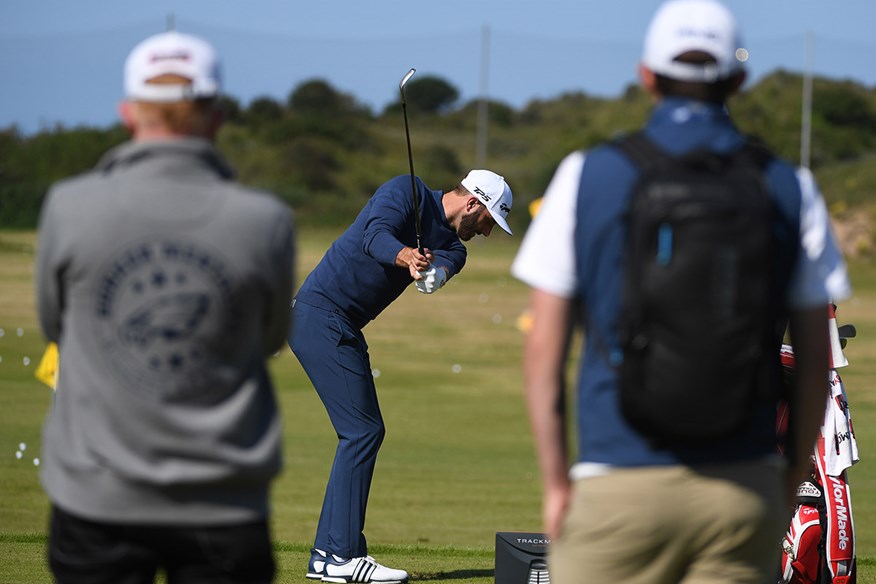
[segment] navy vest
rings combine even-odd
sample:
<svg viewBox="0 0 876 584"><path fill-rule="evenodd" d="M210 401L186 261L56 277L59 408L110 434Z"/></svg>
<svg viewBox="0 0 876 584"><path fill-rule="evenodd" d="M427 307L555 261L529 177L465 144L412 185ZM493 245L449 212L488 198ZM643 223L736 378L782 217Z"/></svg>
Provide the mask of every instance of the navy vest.
<svg viewBox="0 0 876 584"><path fill-rule="evenodd" d="M756 421L746 434L708 447L695 444L669 450L655 450L628 425L620 412L617 401L617 377L607 355L617 346L617 322L621 299L621 277L625 238L624 215L638 172L629 160L613 146L606 145L587 152L581 176L574 238L579 291L580 311L584 318L586 334L577 387L578 461L623 466L635 466L726 462L756 458L776 452L775 407L769 406L757 413ZM645 128L648 137L670 154L680 154L699 147L726 153L740 147L744 140L722 107L676 99L667 99L657 106ZM768 166L766 176L776 211L774 273L781 282L780 289L786 290L799 245L801 194L794 167L778 159ZM782 321L786 304L782 297L776 304L776 321Z"/></svg>

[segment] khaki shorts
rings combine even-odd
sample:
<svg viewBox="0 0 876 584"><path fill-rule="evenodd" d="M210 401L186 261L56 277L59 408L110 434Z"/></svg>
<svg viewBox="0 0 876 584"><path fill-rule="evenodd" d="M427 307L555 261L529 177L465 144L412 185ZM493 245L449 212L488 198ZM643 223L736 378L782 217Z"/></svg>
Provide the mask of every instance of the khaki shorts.
<svg viewBox="0 0 876 584"><path fill-rule="evenodd" d="M680 466L613 469L608 475L575 481L573 498L559 538L552 543L549 556L549 570L552 584L592 583L609 584L739 584L776 582L780 557L780 540L789 522L790 512L784 499L782 468L774 462L759 461L724 465L689 467Z"/></svg>

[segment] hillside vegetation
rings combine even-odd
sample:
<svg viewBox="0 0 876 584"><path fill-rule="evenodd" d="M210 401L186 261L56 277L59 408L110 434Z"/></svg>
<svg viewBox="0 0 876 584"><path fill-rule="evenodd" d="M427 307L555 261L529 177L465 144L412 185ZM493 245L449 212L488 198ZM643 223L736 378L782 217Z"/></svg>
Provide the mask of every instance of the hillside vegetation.
<svg viewBox="0 0 876 584"><path fill-rule="evenodd" d="M217 141L244 183L275 191L296 209L300 220L317 225L339 226L348 223L366 198L389 177L409 172L401 107L394 103L378 114L321 80L310 80L293 89L285 103L263 96L244 106L230 96L224 100L227 121ZM458 105L456 89L445 80L427 76L411 80L406 91L415 170L433 188L450 188L470 169L480 164L507 176L519 208L541 195L560 159L572 149L585 148L621 132L637 128L647 117L651 100L635 85L616 98L599 98L578 92L531 102L518 111L499 101L490 101L486 110L486 157L476 161L479 107L476 101ZM818 78L814 79L811 163L835 217L870 218L876 187L876 90L852 82ZM0 130L0 226L33 228L42 198L50 182L91 168L107 148L128 138L124 129L119 125L106 128L57 128L24 137L14 127ZM800 155L802 76L778 70L747 88L729 104L734 118L743 131L761 138L779 154L797 163ZM511 215L512 226L524 227L529 217L519 212ZM868 240L857 244L864 249L873 243Z"/></svg>

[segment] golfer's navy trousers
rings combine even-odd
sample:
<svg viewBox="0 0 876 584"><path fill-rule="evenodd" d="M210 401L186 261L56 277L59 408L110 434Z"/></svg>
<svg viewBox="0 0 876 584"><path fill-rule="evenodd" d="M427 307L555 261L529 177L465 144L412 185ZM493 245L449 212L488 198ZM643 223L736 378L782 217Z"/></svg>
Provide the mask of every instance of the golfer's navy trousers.
<svg viewBox="0 0 876 584"><path fill-rule="evenodd" d="M313 306L296 300L293 307L294 328L289 340L290 346L310 379L325 407L339 440L323 502L314 547L347 558L367 555L367 545L363 532L368 497L378 451L386 432L378 403L366 341L360 329L352 325L340 310Z"/></svg>

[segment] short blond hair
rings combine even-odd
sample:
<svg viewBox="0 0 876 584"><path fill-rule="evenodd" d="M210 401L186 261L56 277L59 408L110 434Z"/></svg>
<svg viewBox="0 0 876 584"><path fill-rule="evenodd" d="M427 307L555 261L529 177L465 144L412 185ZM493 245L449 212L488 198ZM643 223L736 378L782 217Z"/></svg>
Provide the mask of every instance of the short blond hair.
<svg viewBox="0 0 876 584"><path fill-rule="evenodd" d="M201 136L207 134L213 126L216 112L216 102L215 98L162 103L158 102L132 101L134 112L138 122L146 126L161 126L176 134ZM163 85L182 84L189 84L190 80L181 76L168 74L151 79L146 83Z"/></svg>

